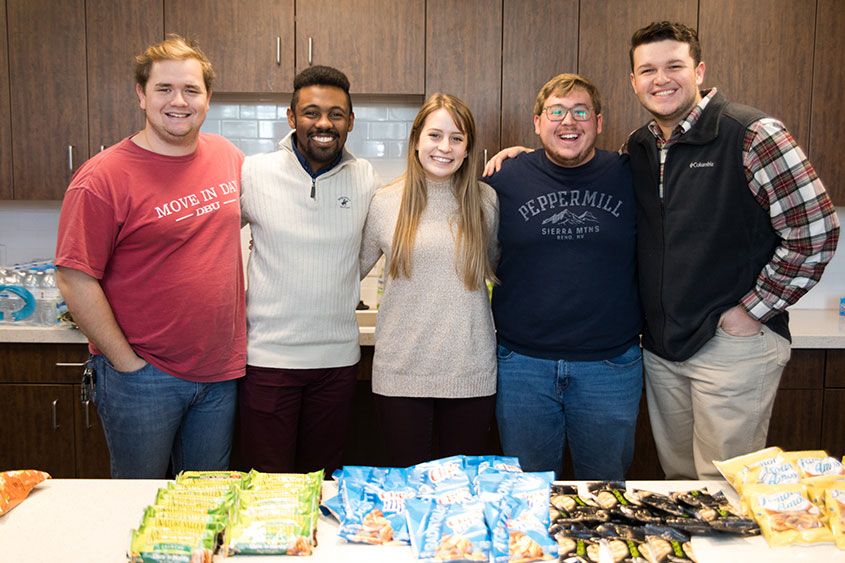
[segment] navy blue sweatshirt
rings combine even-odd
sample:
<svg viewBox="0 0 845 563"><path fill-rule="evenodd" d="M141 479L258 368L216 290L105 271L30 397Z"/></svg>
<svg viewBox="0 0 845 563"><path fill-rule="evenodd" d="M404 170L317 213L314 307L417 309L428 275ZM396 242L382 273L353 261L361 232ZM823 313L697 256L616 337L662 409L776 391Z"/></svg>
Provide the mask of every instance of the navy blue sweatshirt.
<svg viewBox="0 0 845 563"><path fill-rule="evenodd" d="M598 150L590 161L578 167L566 168L552 163L542 149L505 161L500 172L484 180L498 192L500 212L499 238L502 255L496 272L501 284L494 288L492 306L499 344L521 354L538 358L575 361L594 361L616 357L638 341L641 327L641 313L636 285L635 226L636 209L628 157L612 152Z"/></svg>

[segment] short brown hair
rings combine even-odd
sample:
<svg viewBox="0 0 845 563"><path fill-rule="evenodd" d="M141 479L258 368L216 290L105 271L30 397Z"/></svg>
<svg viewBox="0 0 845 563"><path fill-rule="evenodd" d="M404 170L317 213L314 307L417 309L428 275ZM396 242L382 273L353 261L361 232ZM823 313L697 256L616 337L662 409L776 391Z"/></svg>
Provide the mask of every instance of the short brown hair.
<svg viewBox="0 0 845 563"><path fill-rule="evenodd" d="M631 44L629 52L630 63L632 71L634 70L634 52L635 48L641 45L667 40L672 40L689 44L689 52L696 66L701 62L701 48L696 30L684 24L665 21L651 23L647 26L635 31L631 39Z"/></svg>
<svg viewBox="0 0 845 563"><path fill-rule="evenodd" d="M143 53L135 57L135 78L138 85L144 90L150 75L152 64L159 61L195 59L199 61L202 69L204 83L207 91L211 92L211 84L215 76L211 63L199 47L195 40L187 39L177 34L169 34L167 39L159 43L147 47Z"/></svg>
<svg viewBox="0 0 845 563"><path fill-rule="evenodd" d="M546 102L550 96L554 95L561 96L565 96L575 89L578 88L585 90L590 96L593 109L596 115L601 114L601 96L596 86L585 78L577 74L569 73L563 73L549 80L541 89L536 98L534 109L534 115L538 116L542 114Z"/></svg>

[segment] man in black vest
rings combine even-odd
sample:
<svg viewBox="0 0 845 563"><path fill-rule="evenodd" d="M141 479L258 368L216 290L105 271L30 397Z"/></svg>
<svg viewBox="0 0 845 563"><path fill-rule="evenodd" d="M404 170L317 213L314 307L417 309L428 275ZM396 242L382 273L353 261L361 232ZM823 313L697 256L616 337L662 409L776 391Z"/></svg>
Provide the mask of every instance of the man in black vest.
<svg viewBox="0 0 845 563"><path fill-rule="evenodd" d="M834 252L840 230L836 211L815 171L783 124L755 109L727 101L717 89L699 90L705 71L696 31L682 24L657 22L635 32L631 41L631 84L640 101L654 119L633 133L627 143L637 200L639 286L645 315L643 343L649 413L661 464L667 479L718 478L713 462L764 448L772 406L782 372L790 356L790 336L786 309L817 283Z"/></svg>

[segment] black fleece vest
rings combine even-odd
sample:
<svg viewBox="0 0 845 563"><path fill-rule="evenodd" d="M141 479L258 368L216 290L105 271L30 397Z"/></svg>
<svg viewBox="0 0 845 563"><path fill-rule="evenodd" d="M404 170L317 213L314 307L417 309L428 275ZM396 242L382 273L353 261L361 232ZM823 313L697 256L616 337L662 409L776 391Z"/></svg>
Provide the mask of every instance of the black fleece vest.
<svg viewBox="0 0 845 563"><path fill-rule="evenodd" d="M691 130L669 148L664 169L664 196L659 198L659 155L654 136L645 126L632 133L628 146L637 202L638 270L639 286L645 317L643 344L646 349L668 360L683 361L695 354L715 333L720 315L735 305L755 284L758 276L781 241L772 227L768 213L756 200L749 189L742 163L742 144L748 124L767 116L754 108L728 102L718 91ZM782 312L766 322L771 329L789 340L788 315Z"/></svg>

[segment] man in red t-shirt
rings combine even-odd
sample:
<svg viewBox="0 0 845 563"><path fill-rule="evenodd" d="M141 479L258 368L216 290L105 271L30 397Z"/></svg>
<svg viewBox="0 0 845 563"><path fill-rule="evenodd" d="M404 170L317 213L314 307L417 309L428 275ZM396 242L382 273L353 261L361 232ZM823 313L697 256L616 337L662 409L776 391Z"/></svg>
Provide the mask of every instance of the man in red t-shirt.
<svg viewBox="0 0 845 563"><path fill-rule="evenodd" d="M241 263L239 190L243 153L220 136L199 133L209 107L213 74L210 62L195 44L175 35L149 48L136 59L136 90L147 120L144 129L93 157L76 172L66 193L60 217L56 261L59 287L75 320L88 338L95 378L94 398L103 424L111 456L111 473L114 478L165 478L169 462L175 474L183 470L219 470L228 468L236 400L236 380L245 373L244 283Z"/></svg>

